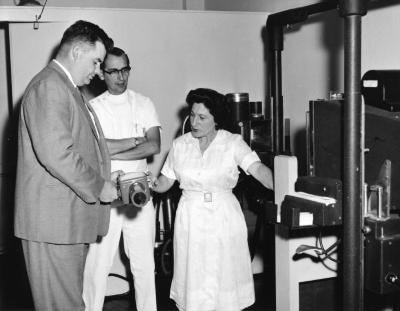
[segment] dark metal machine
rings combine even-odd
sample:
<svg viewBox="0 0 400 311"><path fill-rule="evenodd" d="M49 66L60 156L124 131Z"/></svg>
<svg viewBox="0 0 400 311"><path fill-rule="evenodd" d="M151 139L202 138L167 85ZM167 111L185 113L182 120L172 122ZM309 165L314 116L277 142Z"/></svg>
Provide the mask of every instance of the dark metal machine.
<svg viewBox="0 0 400 311"><path fill-rule="evenodd" d="M399 133L394 115L388 117L383 109L394 113L400 106L394 99L400 99L399 82L391 79L399 73L379 72L371 72L363 78L363 95L367 105L365 115L365 147L367 152L365 156L365 166L362 160L362 133L361 88L361 19L367 12L367 0L347 0L331 1L327 0L317 4L285 11L270 15L267 22L267 28L270 39L270 55L272 62L269 75L273 112L274 149L277 154L283 153L283 115L282 72L283 26L303 22L312 14L338 8L340 15L344 20L345 31L344 36L344 105L336 105L342 101L322 101L321 107L332 109L334 115L328 113L314 120L323 124L325 128L312 132L314 136L311 171L314 176L338 179L343 182L343 206L342 210L343 226L342 260L343 300L343 311L363 310L364 286L377 293L382 294L399 290L399 278L396 265L400 265L398 253L400 253L397 241L400 230L397 213L398 202L396 198L400 193L394 185L400 181L397 177L400 173L396 167L399 156L397 139L393 133ZM379 203L385 205L384 200L388 200L388 188L379 183L380 170L388 164L387 160L391 162L391 187L396 190L391 192L389 213L379 207ZM367 200L370 202L373 213L364 219L363 208ZM379 125L387 132L376 132ZM362 183L364 178L368 185L363 190ZM326 123L336 116L336 123ZM310 103L317 112L318 106L312 104L320 101ZM319 161L321 156L326 156L325 161ZM321 134L329 131L328 137ZM365 279L363 276L365 263ZM363 241L367 241L364 248ZM362 199L364 193L364 203Z"/></svg>
<svg viewBox="0 0 400 311"><path fill-rule="evenodd" d="M257 152L263 163L269 166L272 165L273 152L272 139L272 122L269 117L269 113L262 113L262 101L249 102L249 93L228 93L226 97L230 108L231 114L230 118L232 122L231 127L233 132L241 134L243 138L253 150Z"/></svg>
<svg viewBox="0 0 400 311"><path fill-rule="evenodd" d="M400 194L398 190L400 186L400 133L400 113L390 111L394 103L387 101L387 97L380 97L376 99L375 93L369 90L363 94L366 102L365 111L365 153L364 162L365 172L363 225L364 241L364 285L367 290L382 295L400 292L400 219L399 215L400 199ZM340 100L318 100L310 102L310 123L309 138L310 144L309 169L310 173L321 178L343 180L343 132L342 127L344 102ZM370 96L379 101L371 101ZM400 76L396 85L400 85ZM393 92L389 88L387 92ZM382 85L380 81L377 85Z"/></svg>
<svg viewBox="0 0 400 311"><path fill-rule="evenodd" d="M364 221L365 247L365 287L369 290L378 294L387 294L400 292L400 284L400 194L398 190L400 186L400 140L399 136L400 126L400 94L399 90L400 80L400 71L394 70L387 70L383 71L371 70L364 74L362 81L362 89L366 106L365 121L366 127L365 132L365 143L366 151L365 158L366 184L365 189L367 205Z"/></svg>
<svg viewBox="0 0 400 311"><path fill-rule="evenodd" d="M400 80L400 70L369 70L363 75L362 80L362 86L361 86L364 97L365 102L367 105L374 106L381 109L393 112L400 112L400 88L398 84Z"/></svg>
<svg viewBox="0 0 400 311"><path fill-rule="evenodd" d="M301 197L293 195L286 195L281 207L281 223L293 229L305 227L300 222L302 212L312 214L313 221L311 225L321 227L334 226L342 224L342 185L341 181L337 179L323 178L311 176L306 176L304 177L299 177L295 184L295 189L296 193L304 193L312 195L312 196L305 196ZM335 199L333 200L311 200L314 195L315 196Z"/></svg>

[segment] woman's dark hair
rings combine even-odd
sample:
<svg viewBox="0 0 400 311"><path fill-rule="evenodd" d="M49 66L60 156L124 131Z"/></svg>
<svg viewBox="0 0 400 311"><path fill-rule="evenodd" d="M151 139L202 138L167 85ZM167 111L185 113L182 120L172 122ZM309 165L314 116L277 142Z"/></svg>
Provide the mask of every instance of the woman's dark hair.
<svg viewBox="0 0 400 311"><path fill-rule="evenodd" d="M226 98L223 94L221 94L214 90L206 88L198 88L189 92L186 98L186 101L191 111L193 104L198 103L202 103L209 111L211 115L213 115L216 126L217 129L221 129L230 130L230 112L227 105Z"/></svg>

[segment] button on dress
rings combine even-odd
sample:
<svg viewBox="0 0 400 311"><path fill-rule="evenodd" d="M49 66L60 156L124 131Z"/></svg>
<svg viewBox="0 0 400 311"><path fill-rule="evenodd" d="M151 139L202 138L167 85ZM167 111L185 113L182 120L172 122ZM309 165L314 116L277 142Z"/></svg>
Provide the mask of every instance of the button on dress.
<svg viewBox="0 0 400 311"><path fill-rule="evenodd" d="M171 286L170 296L176 303L179 310L192 311L230 311L241 310L253 304L255 300L253 277L247 237L247 227L239 202L231 191L237 183L239 175L239 165L247 175L247 168L253 163L260 160L257 155L244 141L240 135L223 130L219 130L216 136L206 150L202 153L199 146L199 140L188 133L174 140L173 144L162 170L163 175L169 178L178 180L183 191L176 213L174 228L174 274Z"/></svg>

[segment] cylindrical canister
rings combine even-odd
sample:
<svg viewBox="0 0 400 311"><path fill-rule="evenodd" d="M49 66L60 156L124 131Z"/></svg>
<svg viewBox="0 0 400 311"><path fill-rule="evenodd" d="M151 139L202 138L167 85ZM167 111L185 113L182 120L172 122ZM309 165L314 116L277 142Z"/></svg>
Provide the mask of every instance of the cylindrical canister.
<svg viewBox="0 0 400 311"><path fill-rule="evenodd" d="M263 117L262 108L262 102L260 101L253 101L255 102L250 102L250 115L252 119L259 119Z"/></svg>
<svg viewBox="0 0 400 311"><path fill-rule="evenodd" d="M248 120L250 119L250 115L249 94L247 93L230 93L226 95L227 101L230 106L230 107L232 114L232 121L237 122Z"/></svg>

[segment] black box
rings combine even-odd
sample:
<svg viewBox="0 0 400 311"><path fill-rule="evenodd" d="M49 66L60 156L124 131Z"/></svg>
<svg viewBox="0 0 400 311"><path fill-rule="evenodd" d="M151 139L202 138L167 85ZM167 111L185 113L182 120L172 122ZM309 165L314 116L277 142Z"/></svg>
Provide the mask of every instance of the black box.
<svg viewBox="0 0 400 311"><path fill-rule="evenodd" d="M304 227L300 225L300 213L304 212L308 212L313 214L313 226L329 226L340 225L342 222L341 211L341 207L337 203L328 205L310 200L289 195L286 195L282 203L281 208L281 223L293 229Z"/></svg>
<svg viewBox="0 0 400 311"><path fill-rule="evenodd" d="M365 226L371 229L365 236L365 247L364 251L365 259L365 288L377 294L388 294L400 291L400 287L389 283L385 279L390 273L400 277L400 218L396 215L386 220L378 220L370 218L365 218Z"/></svg>
<svg viewBox="0 0 400 311"><path fill-rule="evenodd" d="M311 176L303 176L297 178L295 185L295 191L298 192L300 191L315 195L322 196L330 197L335 199L338 201L342 201L342 183L339 179L321 177Z"/></svg>
<svg viewBox="0 0 400 311"><path fill-rule="evenodd" d="M400 110L400 70L370 70L365 73L362 78L362 85L361 89L364 99L366 105L374 106L382 109L395 112Z"/></svg>

